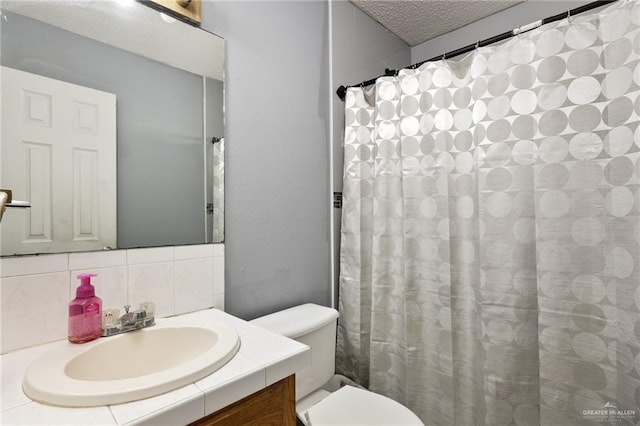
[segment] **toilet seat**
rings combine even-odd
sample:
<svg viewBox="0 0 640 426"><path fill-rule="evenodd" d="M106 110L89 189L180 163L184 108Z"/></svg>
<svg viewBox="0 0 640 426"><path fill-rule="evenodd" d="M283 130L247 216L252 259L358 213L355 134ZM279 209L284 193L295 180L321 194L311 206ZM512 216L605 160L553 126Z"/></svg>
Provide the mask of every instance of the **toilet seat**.
<svg viewBox="0 0 640 426"><path fill-rule="evenodd" d="M372 392L347 385L334 392L307 410L306 415L312 426L357 426L424 426L421 420L407 408L392 399Z"/></svg>

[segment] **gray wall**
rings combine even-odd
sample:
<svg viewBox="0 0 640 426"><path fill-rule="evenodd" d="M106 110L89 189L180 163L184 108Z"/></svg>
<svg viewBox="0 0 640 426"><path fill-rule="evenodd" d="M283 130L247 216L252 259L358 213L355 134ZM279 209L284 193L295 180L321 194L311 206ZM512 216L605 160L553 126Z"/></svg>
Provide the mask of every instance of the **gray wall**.
<svg viewBox="0 0 640 426"><path fill-rule="evenodd" d="M513 29L566 11L591 2L582 0L562 1L538 0L529 0L522 3L453 31L414 47L411 50L411 62L416 63L453 50L475 43L479 40L483 40Z"/></svg>
<svg viewBox="0 0 640 426"><path fill-rule="evenodd" d="M7 12L1 28L2 34L1 54L2 65L115 94L117 98L117 156L118 248L159 245L203 243L205 238L203 197L204 189L204 172L202 139L203 119L201 111L203 92L202 77L194 75L25 17Z"/></svg>
<svg viewBox="0 0 640 426"><path fill-rule="evenodd" d="M333 188L333 192L342 192L344 141L344 103L334 93L340 85L356 84L383 74L386 68L396 69L409 65L411 61L410 48L402 41L348 1L332 1L332 76L331 101L333 105ZM341 214L341 209L333 209L332 216L334 223L334 246L332 251L335 260L334 279L337 286L339 271L339 253Z"/></svg>
<svg viewBox="0 0 640 426"><path fill-rule="evenodd" d="M328 174L329 149L328 106L328 30L326 1L208 1L203 4L203 28L222 36L226 39L225 82L226 215L225 220L225 309L232 314L248 319L300 303L311 302L328 305L330 301Z"/></svg>

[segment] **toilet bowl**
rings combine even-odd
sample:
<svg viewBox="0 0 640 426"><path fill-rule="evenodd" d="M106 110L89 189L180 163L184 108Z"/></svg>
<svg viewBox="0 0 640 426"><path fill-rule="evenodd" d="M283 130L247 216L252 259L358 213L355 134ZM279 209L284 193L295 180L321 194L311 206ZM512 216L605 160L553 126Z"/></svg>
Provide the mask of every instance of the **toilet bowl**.
<svg viewBox="0 0 640 426"><path fill-rule="evenodd" d="M312 353L312 364L296 374L296 410L299 418L306 426L424 426L420 419L406 407L389 398L355 386L345 385L332 392L335 370L335 346L338 312L333 309L313 304L304 304L252 320L251 323L296 340L311 347Z"/></svg>

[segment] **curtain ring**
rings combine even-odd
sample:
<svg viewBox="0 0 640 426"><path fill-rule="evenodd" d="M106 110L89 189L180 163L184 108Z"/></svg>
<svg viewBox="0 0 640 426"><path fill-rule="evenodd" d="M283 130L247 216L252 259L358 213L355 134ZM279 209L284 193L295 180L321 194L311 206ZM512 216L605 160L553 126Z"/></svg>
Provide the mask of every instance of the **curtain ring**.
<svg viewBox="0 0 640 426"><path fill-rule="evenodd" d="M480 47L479 46L480 41L478 40L475 44L475 48L476 50Z"/></svg>
<svg viewBox="0 0 640 426"><path fill-rule="evenodd" d="M567 21L570 25L572 19L571 12L570 8L567 12Z"/></svg>

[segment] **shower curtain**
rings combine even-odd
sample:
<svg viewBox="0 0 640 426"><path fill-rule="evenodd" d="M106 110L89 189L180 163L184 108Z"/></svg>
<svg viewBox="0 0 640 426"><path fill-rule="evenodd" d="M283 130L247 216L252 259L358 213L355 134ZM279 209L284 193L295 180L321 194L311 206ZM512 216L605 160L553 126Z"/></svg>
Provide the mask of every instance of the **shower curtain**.
<svg viewBox="0 0 640 426"><path fill-rule="evenodd" d="M597 14L575 16L519 35L499 45L480 48L459 61L437 61L401 71L397 77L381 77L371 89L350 88L345 99L345 162L339 292L338 371L410 408L428 425L571 425L613 421L628 425L640 421L640 69L640 3L624 0Z"/></svg>

